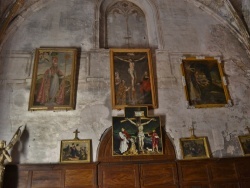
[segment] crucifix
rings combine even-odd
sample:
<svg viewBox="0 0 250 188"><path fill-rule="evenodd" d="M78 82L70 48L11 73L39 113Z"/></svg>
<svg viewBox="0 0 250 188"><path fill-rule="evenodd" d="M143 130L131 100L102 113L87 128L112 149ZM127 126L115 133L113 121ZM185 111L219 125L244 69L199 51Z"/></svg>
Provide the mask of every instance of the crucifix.
<svg viewBox="0 0 250 188"><path fill-rule="evenodd" d="M129 41L132 37L131 38L129 29L128 20L128 15L126 15L126 24L127 36L124 37L125 40L127 40L127 47L130 47L130 41Z"/></svg>
<svg viewBox="0 0 250 188"><path fill-rule="evenodd" d="M189 130L191 133L191 138L195 138L197 136L194 135L194 131L195 129L193 125L192 126Z"/></svg>
<svg viewBox="0 0 250 188"><path fill-rule="evenodd" d="M75 138L73 139L78 140L79 140L78 135L78 133L80 133L77 128L73 133L75 133Z"/></svg>
<svg viewBox="0 0 250 188"><path fill-rule="evenodd" d="M248 134L250 134L250 126L249 128L248 126L244 129L248 131Z"/></svg>

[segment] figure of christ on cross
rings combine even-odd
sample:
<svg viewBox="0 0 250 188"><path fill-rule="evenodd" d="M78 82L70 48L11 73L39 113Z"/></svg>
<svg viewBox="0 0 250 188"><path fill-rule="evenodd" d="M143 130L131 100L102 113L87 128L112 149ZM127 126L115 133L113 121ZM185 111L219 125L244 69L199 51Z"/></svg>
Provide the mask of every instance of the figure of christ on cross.
<svg viewBox="0 0 250 188"><path fill-rule="evenodd" d="M138 117L134 118L125 118L125 121L129 121L131 124L135 125L138 129L138 135L137 135L139 143L139 152L140 150L143 154L144 152L144 142L145 134L143 130L144 128L143 126L148 124L152 121L156 121L156 119L154 118L147 118L145 119L149 119L149 120L143 123L141 123L141 121L142 117ZM137 120L134 123L133 119Z"/></svg>
<svg viewBox="0 0 250 188"><path fill-rule="evenodd" d="M131 78L131 100L132 104L136 104L137 99L136 96L135 83L136 85L137 76L135 68L135 62L143 60L146 56L144 56L140 58L135 60L130 58L128 59L124 59L120 57L116 56L114 57L122 61L130 63L129 64L128 72Z"/></svg>

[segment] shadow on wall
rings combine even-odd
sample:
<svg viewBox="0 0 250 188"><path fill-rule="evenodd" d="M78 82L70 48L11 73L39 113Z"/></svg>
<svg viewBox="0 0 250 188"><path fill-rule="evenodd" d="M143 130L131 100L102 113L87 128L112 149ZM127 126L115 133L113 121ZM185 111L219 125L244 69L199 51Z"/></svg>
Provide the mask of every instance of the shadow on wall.
<svg viewBox="0 0 250 188"><path fill-rule="evenodd" d="M20 162L20 155L26 153L26 144L28 141L29 137L29 133L27 129L27 126L26 126L19 140L13 147L11 153L10 153L12 158L12 162L11 163L15 164L19 164Z"/></svg>
<svg viewBox="0 0 250 188"><path fill-rule="evenodd" d="M12 160L11 164L6 165L4 176L3 188L17 188L18 186L18 166L14 164L19 164L20 162L20 154L25 153L26 149L26 144L29 138L29 133L27 129L27 127L25 127L19 140L13 147L11 151L11 154Z"/></svg>

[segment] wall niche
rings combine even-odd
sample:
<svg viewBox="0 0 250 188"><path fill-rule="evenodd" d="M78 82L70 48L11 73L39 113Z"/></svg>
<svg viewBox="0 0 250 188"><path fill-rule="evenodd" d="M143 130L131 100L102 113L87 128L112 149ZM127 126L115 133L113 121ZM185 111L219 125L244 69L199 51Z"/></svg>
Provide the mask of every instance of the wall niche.
<svg viewBox="0 0 250 188"><path fill-rule="evenodd" d="M99 44L100 48L154 48L158 48L158 40L159 36L158 32L157 15L153 5L149 4L148 2L137 0L132 2L128 1L122 1L114 0L116 1L107 0L103 0L100 6L99 23Z"/></svg>

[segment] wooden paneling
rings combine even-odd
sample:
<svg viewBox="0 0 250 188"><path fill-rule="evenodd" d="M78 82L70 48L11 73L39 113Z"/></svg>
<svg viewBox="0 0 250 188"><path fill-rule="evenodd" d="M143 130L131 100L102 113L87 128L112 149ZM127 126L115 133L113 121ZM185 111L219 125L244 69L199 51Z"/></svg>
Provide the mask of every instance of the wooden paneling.
<svg viewBox="0 0 250 188"><path fill-rule="evenodd" d="M243 180L243 179L247 179L250 180L250 158L248 157L244 158L246 157L242 158L238 158L237 160L235 160L236 167L238 172L239 178Z"/></svg>
<svg viewBox="0 0 250 188"><path fill-rule="evenodd" d="M234 163L230 163L226 162L228 163L218 163L212 164L209 166L211 173L211 181L228 181L226 180L235 181L233 180L237 181L237 173L235 168L235 164Z"/></svg>
<svg viewBox="0 0 250 188"><path fill-rule="evenodd" d="M142 188L159 187L157 188L166 187L177 187L177 183L178 181L177 175L176 164L174 163L157 163L155 164L151 163L147 164L141 164L140 167L140 183Z"/></svg>
<svg viewBox="0 0 250 188"><path fill-rule="evenodd" d="M95 185L96 172L95 169L77 169L73 170L65 170L65 187L93 187L93 185Z"/></svg>
<svg viewBox="0 0 250 188"><path fill-rule="evenodd" d="M212 184L212 186L210 187L215 188L240 188L239 184L237 183L227 183L223 182L225 183L220 183Z"/></svg>
<svg viewBox="0 0 250 188"><path fill-rule="evenodd" d="M63 164L23 165L7 165L4 180L4 188L81 188L168 188L250 188L250 157L245 157L218 159L190 160L182 160L176 161L173 146L165 132L164 137L164 155L160 156L149 155L135 156L120 156L116 157L112 156L112 147L111 130L109 129L101 140L98 151L98 155L99 163L71 164Z"/></svg>
<svg viewBox="0 0 250 188"><path fill-rule="evenodd" d="M134 188L140 187L139 185L139 181L138 177L139 173L138 169L138 165L134 164L100 164L98 167L98 181L99 187L104 188L118 188L136 187Z"/></svg>
<svg viewBox="0 0 250 188"><path fill-rule="evenodd" d="M207 183L208 184L204 183L193 183L190 185L182 184L181 183L180 188L210 188L209 184Z"/></svg>
<svg viewBox="0 0 250 188"><path fill-rule="evenodd" d="M20 188L24 187L24 188L28 187L28 186L30 182L29 182L31 175L32 174L28 171L22 171L22 173L19 173L18 182L17 188L18 187Z"/></svg>
<svg viewBox="0 0 250 188"><path fill-rule="evenodd" d="M201 187L222 188L243 188L250 187L250 157L243 157L245 158L239 157L241 158L214 159L202 160L193 160L187 161L183 160L177 162L180 187L186 188L197 187L197 188Z"/></svg>
<svg viewBox="0 0 250 188"><path fill-rule="evenodd" d="M183 181L197 181L201 182L204 181L208 181L208 174L206 166L202 166L198 167L193 165L191 166L192 165L188 165L186 166L182 166L180 171L181 175Z"/></svg>
<svg viewBox="0 0 250 188"><path fill-rule="evenodd" d="M147 162L143 161L111 163L69 164L58 164L52 165L48 164L38 165L7 165L4 178L4 188L47 188L51 187L56 188L97 188L97 177L98 179L99 188L124 188L122 187L137 188L178 188L176 187L185 188L250 188L250 157L238 157L240 158L223 159L193 160L171 161L155 161L150 160Z"/></svg>
<svg viewBox="0 0 250 188"><path fill-rule="evenodd" d="M51 187L52 184L54 188L58 188L62 187L63 180L62 179L62 171L60 170L46 171L42 171L36 170L38 171L33 171L32 180L32 188L46 188Z"/></svg>
<svg viewBox="0 0 250 188"><path fill-rule="evenodd" d="M56 164L50 165L52 164L34 165L7 165L6 170L6 177L4 180L4 187L9 188L69 188L97 188L97 163L89 163L87 164Z"/></svg>
<svg viewBox="0 0 250 188"><path fill-rule="evenodd" d="M250 181L247 182L243 181L244 182L240 182L240 187L243 188L250 188Z"/></svg>

